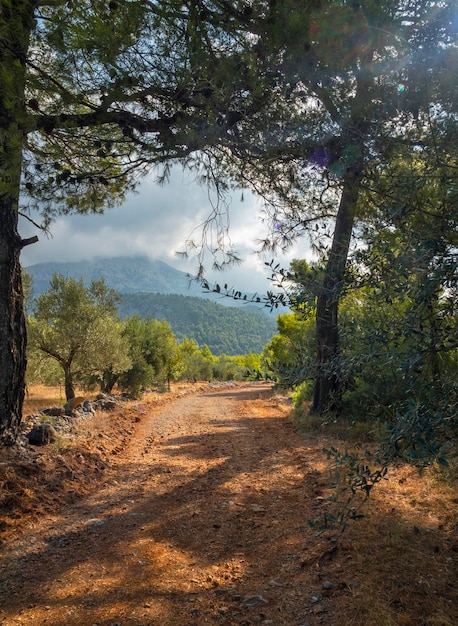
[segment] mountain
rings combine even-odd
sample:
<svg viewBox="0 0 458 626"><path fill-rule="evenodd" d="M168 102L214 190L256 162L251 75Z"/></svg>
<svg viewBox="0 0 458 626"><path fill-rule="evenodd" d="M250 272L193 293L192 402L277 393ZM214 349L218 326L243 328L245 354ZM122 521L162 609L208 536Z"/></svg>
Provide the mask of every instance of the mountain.
<svg viewBox="0 0 458 626"><path fill-rule="evenodd" d="M149 317L160 320L165 319L170 323L173 333L180 342L185 337L195 339L200 346L206 343L214 355L236 355L261 352L277 331L275 319L267 315L263 311L251 306L244 308L227 307L201 298L172 294L135 293L123 295L123 302L117 307L122 318L136 314L144 318Z"/></svg>
<svg viewBox="0 0 458 626"><path fill-rule="evenodd" d="M107 285L121 293L147 292L168 294L172 293L202 297L208 297L199 285L191 281L186 273L177 270L159 260L151 260L145 257L117 257L113 258L97 258L92 261L84 261L67 263L61 262L52 262L35 264L26 268L33 278L34 297L48 289L53 274L57 273L66 277L81 278L87 287L92 280L104 278Z"/></svg>
<svg viewBox="0 0 458 626"><path fill-rule="evenodd" d="M32 277L34 298L49 288L51 278L54 273L82 280L87 287L92 280L104 278L107 285L123 295L123 300L118 310L122 317L137 314L141 317L149 317L169 322L176 337L180 340L185 336L196 340L199 345L207 344L213 354L245 354L251 352L259 353L276 332L276 315L269 314L267 309L204 292L199 285L191 281L186 273L178 271L163 262L140 257L116 257L69 263L43 263L32 265L26 268Z"/></svg>

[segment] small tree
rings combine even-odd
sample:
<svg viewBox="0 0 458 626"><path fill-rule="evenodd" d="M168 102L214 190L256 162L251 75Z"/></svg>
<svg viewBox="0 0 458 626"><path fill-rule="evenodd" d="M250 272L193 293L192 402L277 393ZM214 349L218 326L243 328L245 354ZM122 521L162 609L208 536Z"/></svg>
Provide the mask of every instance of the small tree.
<svg viewBox="0 0 458 626"><path fill-rule="evenodd" d="M116 319L116 303L120 299L116 292L108 288L103 280L93 281L88 289L84 287L83 281L54 274L49 289L38 297L35 302L35 312L28 322L30 341L30 349L41 352L46 358L55 360L62 369L67 401L75 397L74 382L90 375L100 375L104 370L109 368L114 371L124 371L130 364L126 342L122 337Z"/></svg>
<svg viewBox="0 0 458 626"><path fill-rule="evenodd" d="M206 380L209 381L213 379L213 366L216 359L206 344L200 349L197 343L194 339L189 339L185 337L180 345L179 349L183 359L184 367L182 374L182 378L189 381L194 382Z"/></svg>
<svg viewBox="0 0 458 626"><path fill-rule="evenodd" d="M274 375L282 387L294 387L308 379L312 381L314 373L314 343L315 321L313 315L305 319L299 314L291 313L277 316L278 334L274 336L265 349L264 356L270 370Z"/></svg>
<svg viewBox="0 0 458 626"><path fill-rule="evenodd" d="M130 368L125 371L119 378L119 385L133 394L137 395L156 382L170 384L171 380L177 377L182 372L182 365L177 342L172 332L170 325L166 320L160 321L153 319L142 320L136 315L126 320L123 333L129 344L129 352L132 363Z"/></svg>

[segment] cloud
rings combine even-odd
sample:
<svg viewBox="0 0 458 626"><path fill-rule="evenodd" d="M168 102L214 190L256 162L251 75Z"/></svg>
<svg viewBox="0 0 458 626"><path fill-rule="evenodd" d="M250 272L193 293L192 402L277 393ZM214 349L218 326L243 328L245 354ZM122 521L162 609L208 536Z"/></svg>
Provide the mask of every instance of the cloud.
<svg viewBox="0 0 458 626"><path fill-rule="evenodd" d="M123 206L108 210L104 215L72 215L59 218L51 227L51 237L39 233L39 243L24 248L22 255L22 265L27 266L42 262L69 262L92 259L96 257L141 256L162 260L177 269L185 272L194 273L197 267L197 258L191 254L187 259L177 256L177 252L183 251L187 240L192 236L199 242L202 225L212 212L212 198L206 189L200 186L176 168L172 173L169 184L158 185L153 178L145 178L137 193L129 194ZM209 280L227 283L237 289L262 292L271 288L263 258L256 254L257 240L265 234L265 227L260 220L260 204L254 196L245 192L243 202L240 191L236 192L228 198L229 230L231 244L244 260L242 266L234 267L222 274L211 271L211 260L208 254L205 258ZM286 255L280 255L278 259L286 268L292 258L300 258L310 254L304 242ZM29 223L21 218L20 231L22 236L27 237L37 233Z"/></svg>

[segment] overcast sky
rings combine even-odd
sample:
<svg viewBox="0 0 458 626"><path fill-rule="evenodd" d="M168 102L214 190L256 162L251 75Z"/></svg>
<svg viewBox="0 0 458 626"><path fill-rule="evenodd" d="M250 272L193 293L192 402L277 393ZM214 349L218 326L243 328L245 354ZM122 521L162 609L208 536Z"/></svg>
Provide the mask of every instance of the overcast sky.
<svg viewBox="0 0 458 626"><path fill-rule="evenodd" d="M164 261L178 270L194 274L198 261L191 256L186 260L175 254L185 248L185 243L195 228L194 237L199 238L199 226L212 212L207 190L195 183L190 176L177 169L172 174L170 182L162 186L158 185L153 178L145 179L139 188L138 193L129 195L123 206L105 211L105 215L79 216L66 216L56 221L51 228L51 238L39 232L22 218L20 224L20 233L23 238L38 233L39 242L24 248L21 257L24 267L43 262L68 262L92 259L96 257L142 256ZM230 236L234 247L244 259L244 263L221 274L208 272L209 280L222 282L241 290L263 292L272 287L264 260L270 261L272 257L263 258L254 253L257 247L256 240L266 233L265 226L260 220L261 208L258 200L249 193L236 191L230 199ZM289 251L287 255L275 257L286 268L292 258L311 258L305 241Z"/></svg>

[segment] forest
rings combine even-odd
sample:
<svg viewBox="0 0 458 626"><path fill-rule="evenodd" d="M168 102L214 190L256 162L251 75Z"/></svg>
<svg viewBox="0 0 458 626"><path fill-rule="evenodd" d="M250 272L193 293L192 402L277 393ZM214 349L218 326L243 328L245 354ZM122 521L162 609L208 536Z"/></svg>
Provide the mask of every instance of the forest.
<svg viewBox="0 0 458 626"><path fill-rule="evenodd" d="M200 347L205 343L214 355L240 355L250 353L260 353L276 331L275 317L268 315L266 310L261 307L246 305L242 308L227 307L196 297L168 294L140 294L123 294L122 301L117 307L121 316L137 314L141 317L152 317L160 320L165 319L169 322L176 337L181 341L185 336L194 339Z"/></svg>
<svg viewBox="0 0 458 626"><path fill-rule="evenodd" d="M455 436L457 327L456 320L457 256L457 18L454 3L398 0L350 2L344 0L199 2L104 2L96 0L81 5L61 0L23 0L15 7L2 2L0 74L1 169L0 220L0 360L0 431L3 442L14 442L20 426L25 389L27 341L44 343L47 329L37 317L27 333L19 252L26 245L37 245L37 237L22 239L18 231L19 213L46 233L56 214L102 212L120 203L147 173L155 172L160 183L166 183L172 163L180 164L213 193L208 219L190 237L187 250L197 255L202 286L224 293L225 287L207 285L205 265L222 270L240 260L230 238L230 193L248 188L259 195L269 235L260 235L260 250L272 254L299 238L308 238L316 256L310 263L284 268L271 264L275 289L261 300L268 306L289 305L294 318L280 317L280 338L271 349L271 365L282 382L310 399L310 415L343 418L349 412L386 420L388 432L385 454L421 463L446 462L446 449ZM96 288L92 296L104 300L106 294ZM68 370L68 360L54 359ZM228 296L244 297L237 290Z"/></svg>

